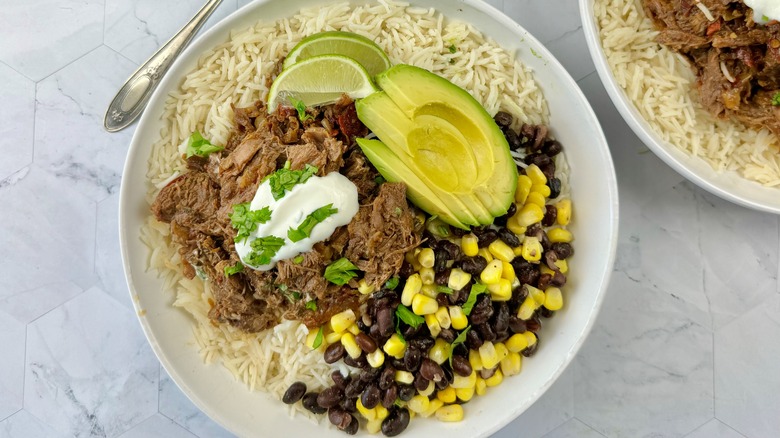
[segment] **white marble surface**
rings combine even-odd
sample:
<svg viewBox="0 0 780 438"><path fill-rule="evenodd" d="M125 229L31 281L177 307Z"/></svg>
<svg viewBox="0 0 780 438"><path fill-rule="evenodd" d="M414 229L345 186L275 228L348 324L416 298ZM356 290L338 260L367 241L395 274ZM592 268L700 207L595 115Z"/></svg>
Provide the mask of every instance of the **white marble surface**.
<svg viewBox="0 0 780 438"><path fill-rule="evenodd" d="M117 236L117 194L126 148L134 128L110 135L100 128L104 109L121 82L198 7L203 0L0 0L0 94L5 99L0 111L0 320L0 437L120 436L125 437L228 437L232 435L194 408L160 367L136 322L122 275ZM620 242L613 280L596 326L579 355L557 383L521 417L497 433L496 437L620 437L759 438L780 436L780 295L778 287L778 217L734 206L704 192L672 171L643 146L615 111L597 77L585 47L576 0L490 0L546 43L579 83L598 114L609 139L619 179L621 210ZM250 1L225 0L208 25Z"/></svg>

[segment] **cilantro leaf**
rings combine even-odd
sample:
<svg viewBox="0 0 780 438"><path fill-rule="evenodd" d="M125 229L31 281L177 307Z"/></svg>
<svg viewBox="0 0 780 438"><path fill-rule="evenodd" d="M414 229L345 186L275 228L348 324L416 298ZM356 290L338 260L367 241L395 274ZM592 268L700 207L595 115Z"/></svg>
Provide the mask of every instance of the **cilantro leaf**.
<svg viewBox="0 0 780 438"><path fill-rule="evenodd" d="M312 346L312 349L316 349L320 347L322 345L323 341L323 328L322 325L319 329Z"/></svg>
<svg viewBox="0 0 780 438"><path fill-rule="evenodd" d="M448 49L451 54L455 54L457 50L456 46L453 44L449 46Z"/></svg>
<svg viewBox="0 0 780 438"><path fill-rule="evenodd" d="M186 150L186 158L189 158L193 156L206 157L211 153L220 151L224 149L224 147L211 144L208 140L206 140L197 130L191 134L188 140Z"/></svg>
<svg viewBox="0 0 780 438"><path fill-rule="evenodd" d="M306 106L303 101L295 98L291 96L289 99L292 105L296 110L298 114L300 121L304 121L310 119L314 119L314 117L306 113Z"/></svg>
<svg viewBox="0 0 780 438"><path fill-rule="evenodd" d="M466 301L462 307L464 315L469 315L473 307L476 303L477 296L486 292L487 290L487 286L481 283L477 283L471 286L469 295Z"/></svg>
<svg viewBox="0 0 780 438"><path fill-rule="evenodd" d="M272 258L284 244L284 239L272 235L253 240L250 245L251 249L250 253L246 256L246 262L253 266L259 266L269 264Z"/></svg>
<svg viewBox="0 0 780 438"><path fill-rule="evenodd" d="M351 279L357 276L356 271L359 269L346 258L342 258L327 266L324 273L324 277L333 284L340 285L344 285Z"/></svg>
<svg viewBox="0 0 780 438"><path fill-rule="evenodd" d="M458 345L462 344L466 341L467 335L471 328L470 324L459 334L451 344L449 360L450 367L452 367L452 358L453 354L452 353Z"/></svg>
<svg viewBox="0 0 780 438"><path fill-rule="evenodd" d="M317 167L306 164L303 170L290 170L290 163L288 160L282 169L278 170L266 178L269 182L272 194L275 200L281 199L287 191L291 190L295 185L304 183L319 170Z"/></svg>
<svg viewBox="0 0 780 438"><path fill-rule="evenodd" d="M777 92L773 97L771 102L773 106L780 106L780 92Z"/></svg>
<svg viewBox="0 0 780 438"><path fill-rule="evenodd" d="M250 202L233 205L233 213L228 215L231 220L231 225L238 231L234 242L240 242L247 239L251 233L257 229L258 224L266 223L270 220L272 212L268 206L264 207L259 210L249 210Z"/></svg>
<svg viewBox="0 0 780 438"><path fill-rule="evenodd" d="M297 242L310 236L312 230L315 226L323 221L328 217L338 212L338 208L332 208L333 204L332 203L317 209L306 217L297 229L290 228L287 233L288 238L293 242Z"/></svg>
<svg viewBox="0 0 780 438"><path fill-rule="evenodd" d="M374 180L377 185L380 185L387 181L380 175L381 176L377 176Z"/></svg>
<svg viewBox="0 0 780 438"><path fill-rule="evenodd" d="M436 291L439 293L444 293L442 294L450 295L453 293L453 289L447 286L441 285L437 285L436 287Z"/></svg>
<svg viewBox="0 0 780 438"><path fill-rule="evenodd" d="M224 273L226 277L229 276L233 275L237 273L243 272L244 268L244 264L239 261L233 266L225 266L224 269Z"/></svg>
<svg viewBox="0 0 780 438"><path fill-rule="evenodd" d="M305 305L305 308L312 311L317 311L318 308L316 300L309 300L311 301L307 301Z"/></svg>
<svg viewBox="0 0 780 438"><path fill-rule="evenodd" d="M293 263L296 264L301 264L304 260L304 256L302 255L298 255L293 259Z"/></svg>
<svg viewBox="0 0 780 438"><path fill-rule="evenodd" d="M410 326L416 328L420 326L424 322L424 318L420 316L415 314L408 308L402 304L399 304L397 308L395 313L398 318Z"/></svg>
<svg viewBox="0 0 780 438"><path fill-rule="evenodd" d="M399 277L397 276L391 277L393 278L388 279L384 286L386 289L393 290L398 286L399 282Z"/></svg>

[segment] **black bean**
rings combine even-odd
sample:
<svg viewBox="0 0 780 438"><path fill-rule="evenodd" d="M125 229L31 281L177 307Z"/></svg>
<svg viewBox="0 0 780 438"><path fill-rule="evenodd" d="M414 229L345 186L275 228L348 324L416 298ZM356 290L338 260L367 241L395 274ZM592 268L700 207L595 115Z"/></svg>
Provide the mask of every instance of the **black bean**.
<svg viewBox="0 0 780 438"><path fill-rule="evenodd" d="M421 351L415 348L409 348L406 349L404 356L404 364L407 371L412 372L416 372L420 365L422 357Z"/></svg>
<svg viewBox="0 0 780 438"><path fill-rule="evenodd" d="M538 316L534 315L532 318L526 321L526 326L527 330L532 332L537 333L541 330L542 325L541 321Z"/></svg>
<svg viewBox="0 0 780 438"><path fill-rule="evenodd" d="M542 225L547 227L551 226L556 223L557 215L557 208L552 205L545 205L545 212L542 221Z"/></svg>
<svg viewBox="0 0 780 438"><path fill-rule="evenodd" d="M428 358L424 358L420 366L420 375L427 380L437 382L441 381L444 377L444 372L441 366L434 361Z"/></svg>
<svg viewBox="0 0 780 438"><path fill-rule="evenodd" d="M515 257L511 262L518 280L522 284L526 284L536 286L540 275L540 273L536 266L526 261L520 257Z"/></svg>
<svg viewBox="0 0 780 438"><path fill-rule="evenodd" d="M338 387L332 386L322 391L317 397L317 404L324 408L331 408L338 405L340 401L344 399L344 394L342 390Z"/></svg>
<svg viewBox="0 0 780 438"><path fill-rule="evenodd" d="M411 385L399 385L398 397L403 401L408 401L416 395L416 389Z"/></svg>
<svg viewBox="0 0 780 438"><path fill-rule="evenodd" d="M498 233L494 230L490 228L478 227L471 230L478 237L478 248L485 248L498 239Z"/></svg>
<svg viewBox="0 0 780 438"><path fill-rule="evenodd" d="M544 145L542 150L546 154L551 157L555 156L563 150L562 145L556 140L548 140Z"/></svg>
<svg viewBox="0 0 780 438"><path fill-rule="evenodd" d="M466 301L468 293L465 288L460 290L453 290L453 292L447 296L448 303L451 305L457 305L462 304Z"/></svg>
<svg viewBox="0 0 780 438"><path fill-rule="evenodd" d="M563 242L559 242L551 244L551 250L556 252L559 259L566 259L573 255L573 249L571 244Z"/></svg>
<svg viewBox="0 0 780 438"><path fill-rule="evenodd" d="M437 390L443 390L447 388L449 386L450 382L445 378L443 378L443 379L437 382L435 382L435 386Z"/></svg>
<svg viewBox="0 0 780 438"><path fill-rule="evenodd" d="M565 275L559 272L555 272L551 281L550 282L553 286L560 287L564 286L566 282L566 278Z"/></svg>
<svg viewBox="0 0 780 438"><path fill-rule="evenodd" d="M448 294L443 293L439 293L436 297L437 302L440 307L446 307L449 305L449 301Z"/></svg>
<svg viewBox="0 0 780 438"><path fill-rule="evenodd" d="M438 337L449 343L451 343L456 339L457 335L456 335L454 330L450 328L446 329L441 329L440 333L439 333Z"/></svg>
<svg viewBox="0 0 780 438"><path fill-rule="evenodd" d="M375 382L379 378L381 371L379 368L367 367L361 372L359 377L361 381L368 383Z"/></svg>
<svg viewBox="0 0 780 438"><path fill-rule="evenodd" d="M434 256L435 256L433 269L435 273L439 273L443 271L447 268L448 254L445 250L437 248L434 252Z"/></svg>
<svg viewBox="0 0 780 438"><path fill-rule="evenodd" d="M403 432L408 426L410 418L408 410L404 408L391 409L387 418L382 423L381 430L384 435L390 437L396 436Z"/></svg>
<svg viewBox="0 0 780 438"><path fill-rule="evenodd" d="M398 397L398 392L399 390L397 384L394 383L386 389L383 394L381 402L383 407L389 409L393 407Z"/></svg>
<svg viewBox="0 0 780 438"><path fill-rule="evenodd" d="M505 243L509 246L514 248L520 246L521 243L518 237L511 231L506 228L501 227L498 231L499 238Z"/></svg>
<svg viewBox="0 0 780 438"><path fill-rule="evenodd" d="M366 314L364 314L364 317L357 320L356 326L357 325L361 332L368 332L369 328L371 324L370 318L369 316L369 321L367 324L364 320Z"/></svg>
<svg viewBox="0 0 780 438"><path fill-rule="evenodd" d="M344 364L357 368L364 368L368 366L368 363L364 354L355 359L348 355L346 355L343 359Z"/></svg>
<svg viewBox="0 0 780 438"><path fill-rule="evenodd" d="M512 129L507 129L505 132L505 136L511 150L516 150L520 148L523 144L521 137Z"/></svg>
<svg viewBox="0 0 780 438"><path fill-rule="evenodd" d="M546 289L550 284L552 279L552 275L547 273L540 275L538 280L537 287L540 289Z"/></svg>
<svg viewBox="0 0 780 438"><path fill-rule="evenodd" d="M388 335L382 335L380 332L380 328L378 324L374 323L369 328L368 333L371 338L377 340L380 344L384 342L390 336Z"/></svg>
<svg viewBox="0 0 780 438"><path fill-rule="evenodd" d="M537 339L537 342L532 345L533 346L528 347L521 352L522 355L526 357L530 357L534 355L538 349L539 343L539 339Z"/></svg>
<svg viewBox="0 0 780 438"><path fill-rule="evenodd" d="M328 346L324 354L324 361L329 364L335 363L340 360L345 356L346 352L344 347L341 342L337 342L332 344Z"/></svg>
<svg viewBox="0 0 780 438"><path fill-rule="evenodd" d="M295 403L299 400L305 395L307 388L304 382L297 381L291 385L285 392L281 400L286 404L291 404Z"/></svg>
<svg viewBox="0 0 780 438"><path fill-rule="evenodd" d="M374 384L370 384L362 393L360 399L363 406L368 409L372 409L380 403L382 394L378 386Z"/></svg>
<svg viewBox="0 0 780 438"><path fill-rule="evenodd" d="M538 309L538 311L540 316L544 318L550 318L555 315L554 314L555 312L550 310L543 306Z"/></svg>
<svg viewBox="0 0 780 438"><path fill-rule="evenodd" d="M534 153L528 155L524 158L524 162L529 165L534 164L540 168L541 168L549 164L551 161L550 157L542 153Z"/></svg>
<svg viewBox="0 0 780 438"><path fill-rule="evenodd" d="M558 260L557 252L550 250L544 252L543 257L546 266L552 270L557 271L560 269L555 264Z"/></svg>
<svg viewBox="0 0 780 438"><path fill-rule="evenodd" d="M484 324L479 324L475 326L475 327L479 334L481 339L492 342L496 339L496 334L492 327L486 323L482 323Z"/></svg>
<svg viewBox="0 0 780 438"><path fill-rule="evenodd" d="M460 228L455 227L451 227L450 230L452 234L456 237L461 237L469 232L468 231Z"/></svg>
<svg viewBox="0 0 780 438"><path fill-rule="evenodd" d="M472 309L470 316L470 320L473 325L479 325L484 323L488 321L493 314L493 309L490 297L484 294L478 296L476 303Z"/></svg>
<svg viewBox="0 0 780 438"><path fill-rule="evenodd" d="M487 369L483 369L479 371L480 376L484 379L488 379L494 375L498 367L493 367L495 368Z"/></svg>
<svg viewBox="0 0 780 438"><path fill-rule="evenodd" d="M356 412L357 410L356 406L357 398L358 397L353 397L355 398L346 398L342 400L339 404L339 407L347 411L348 412Z"/></svg>
<svg viewBox="0 0 780 438"><path fill-rule="evenodd" d="M347 398L354 398L359 396L367 386L366 382L364 382L359 379L353 379L345 386L344 393Z"/></svg>
<svg viewBox="0 0 780 438"><path fill-rule="evenodd" d="M556 199L560 195L562 188L562 184L559 178L555 177L548 179L547 184L550 189L551 193L549 197L551 199Z"/></svg>
<svg viewBox="0 0 780 438"><path fill-rule="evenodd" d="M508 332L509 328L509 319L510 313L508 304L504 302L500 302L495 310L492 322L497 336L503 336Z"/></svg>
<svg viewBox="0 0 780 438"><path fill-rule="evenodd" d="M362 332L355 336L356 342L364 352L368 353L372 353L376 351L377 347L376 343L370 336ZM336 343L331 345L337 345Z"/></svg>
<svg viewBox="0 0 780 438"><path fill-rule="evenodd" d="M379 334L384 337L389 336L393 333L395 329L394 324L394 312L392 308L388 307L384 307L377 310L376 317L377 321L376 322L379 328Z"/></svg>
<svg viewBox="0 0 780 438"><path fill-rule="evenodd" d="M399 271L399 276L406 278L414 274L415 271L413 266L407 262L403 262Z"/></svg>
<svg viewBox="0 0 780 438"><path fill-rule="evenodd" d="M421 338L416 338L409 341L409 347L418 349L421 351L427 351L433 346L435 341L429 337L419 337Z"/></svg>
<svg viewBox="0 0 780 438"><path fill-rule="evenodd" d="M460 376L466 377L470 376L473 370L471 365L468 359L463 356L457 355L452 357L452 367L454 373Z"/></svg>
<svg viewBox="0 0 780 438"><path fill-rule="evenodd" d="M353 416L355 415L351 415L352 419L350 423L344 430L345 433L349 435L356 435L359 429L359 425L360 425L359 421Z"/></svg>
<svg viewBox="0 0 780 438"><path fill-rule="evenodd" d="M415 337L423 330L423 326L427 328L427 326L423 324L421 324L417 326L418 327L408 326L403 329L403 333L404 339L410 339Z"/></svg>
<svg viewBox="0 0 780 438"><path fill-rule="evenodd" d="M509 319L509 326L510 330L514 333L522 333L527 331L527 327L526 323L515 315L511 315Z"/></svg>
<svg viewBox="0 0 780 438"><path fill-rule="evenodd" d="M303 407L315 414L322 414L328 411L327 409L320 406L317 402L317 398L320 393L312 392L303 396L302 403Z"/></svg>
<svg viewBox="0 0 780 438"><path fill-rule="evenodd" d="M447 240L439 240L436 247L446 252L448 260L456 260L461 257L462 253L460 246L454 243Z"/></svg>
<svg viewBox="0 0 780 438"><path fill-rule="evenodd" d="M469 330L466 336L466 344L469 349L477 349L483 345L483 341L480 337L476 330Z"/></svg>
<svg viewBox="0 0 780 438"><path fill-rule="evenodd" d="M513 120L513 116L508 113L503 111L499 111L494 117L494 119L497 125L502 128L507 128L512 124Z"/></svg>
<svg viewBox="0 0 780 438"><path fill-rule="evenodd" d="M387 366L389 367L385 367L380 375L378 382L379 384L379 388L383 390L387 390L394 382L395 372L396 371L394 368Z"/></svg>
<svg viewBox="0 0 780 438"><path fill-rule="evenodd" d="M344 409L336 407L328 409L328 417L330 422L334 425L340 430L344 430L351 422L353 418L349 412Z"/></svg>
<svg viewBox="0 0 780 438"><path fill-rule="evenodd" d="M341 373L340 371L336 370L331 373L331 380L334 382L335 386L341 389L345 388L350 379L349 377L344 377Z"/></svg>
<svg viewBox="0 0 780 438"><path fill-rule="evenodd" d="M400 359L392 358L390 361L390 363L395 369L403 371L407 371L406 366L403 360L404 359Z"/></svg>
<svg viewBox="0 0 780 438"><path fill-rule="evenodd" d="M472 275L478 275L484 270L487 265L487 261L481 256L477 256L475 257L468 257L462 262L461 267L462 270Z"/></svg>
<svg viewBox="0 0 780 438"><path fill-rule="evenodd" d="M422 374L418 372L418 373L415 377L414 383L413 383L418 392L420 392L425 391L428 387L430 383L430 381L422 376Z"/></svg>
<svg viewBox="0 0 780 438"><path fill-rule="evenodd" d="M435 278L435 283L438 285L447 285L451 271L452 270L448 268L446 269L445 269L440 272L436 273Z"/></svg>

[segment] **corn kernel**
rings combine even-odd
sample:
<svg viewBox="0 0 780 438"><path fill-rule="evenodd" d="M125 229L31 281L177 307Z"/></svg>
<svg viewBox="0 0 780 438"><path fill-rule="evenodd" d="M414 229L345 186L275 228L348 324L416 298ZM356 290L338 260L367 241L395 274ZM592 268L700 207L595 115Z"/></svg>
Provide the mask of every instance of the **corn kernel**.
<svg viewBox="0 0 780 438"><path fill-rule="evenodd" d="M355 322L347 328L347 332L348 332L356 336L360 333L360 329Z"/></svg>
<svg viewBox="0 0 780 438"><path fill-rule="evenodd" d="M438 320L434 314L425 315L425 321L428 328L432 337L436 338L441 331L441 326Z"/></svg>
<svg viewBox="0 0 780 438"><path fill-rule="evenodd" d="M454 387L448 386L446 389L440 390L437 394L437 398L446 404L454 403L456 400L456 391Z"/></svg>
<svg viewBox="0 0 780 438"><path fill-rule="evenodd" d="M534 313L537 308L537 305L534 299L529 295L523 302L520 306L518 310L517 317L522 320L528 320L532 317Z"/></svg>
<svg viewBox="0 0 780 438"><path fill-rule="evenodd" d="M479 249L478 246L478 239L472 232L463 236L461 240L461 247L465 255L472 257L477 255Z"/></svg>
<svg viewBox="0 0 780 438"><path fill-rule="evenodd" d="M427 297L435 299L438 295L439 293L434 284L423 284L420 293L421 294Z"/></svg>
<svg viewBox="0 0 780 438"><path fill-rule="evenodd" d="M426 412L418 414L421 416L425 418L429 417L432 415L440 408L444 405L439 399L435 398L431 401L430 399L429 408Z"/></svg>
<svg viewBox="0 0 780 438"><path fill-rule="evenodd" d="M519 207L524 204L533 184L532 180L526 175L519 175L517 182L517 189L515 193L515 200Z"/></svg>
<svg viewBox="0 0 780 438"><path fill-rule="evenodd" d="M521 240L521 245L517 247L513 248L513 252L515 256L521 256L522 252L522 242Z"/></svg>
<svg viewBox="0 0 780 438"><path fill-rule="evenodd" d="M434 284L435 280L435 273L433 269L429 267L423 267L419 272L421 280L423 285L430 285Z"/></svg>
<svg viewBox="0 0 780 438"><path fill-rule="evenodd" d="M468 376L464 377L457 374L454 374L453 380L450 386L455 389L474 387L476 383L477 376L476 372L472 370L472 373Z"/></svg>
<svg viewBox="0 0 780 438"><path fill-rule="evenodd" d="M435 316L438 321L441 328L448 329L451 327L451 321L449 313L448 308L444 307L441 307L436 311Z"/></svg>
<svg viewBox="0 0 780 438"><path fill-rule="evenodd" d="M459 268L453 268L450 273L448 280L448 287L454 290L459 290L464 288L470 283L471 279L471 274L467 273Z"/></svg>
<svg viewBox="0 0 780 438"><path fill-rule="evenodd" d="M419 274L415 273L408 277L405 283L404 288L402 292L401 299L402 304L408 307L411 305L413 297L420 292L422 286L422 282Z"/></svg>
<svg viewBox="0 0 780 438"><path fill-rule="evenodd" d="M393 334L386 342L383 347L384 352L398 359L402 359L406 348L405 344L397 334Z"/></svg>
<svg viewBox="0 0 780 438"><path fill-rule="evenodd" d="M347 353L351 358L356 359L361 356L362 350L355 340L355 336L351 333L347 332L341 336L341 342L345 349Z"/></svg>
<svg viewBox="0 0 780 438"><path fill-rule="evenodd" d="M418 260L421 265L425 268L432 268L435 263L435 254L432 248L423 248L420 252L418 256Z"/></svg>
<svg viewBox="0 0 780 438"><path fill-rule="evenodd" d="M519 213L520 207L518 207L518 212L507 220L507 228L520 238L522 240L527 229L526 226L520 225L519 222L520 217L521 217Z"/></svg>
<svg viewBox="0 0 780 438"><path fill-rule="evenodd" d="M420 315L425 315L435 313L438 309L438 304L436 300L422 294L418 294L413 297L412 304L412 310L415 314Z"/></svg>
<svg viewBox="0 0 780 438"><path fill-rule="evenodd" d="M445 422L458 422L463 420L464 414L462 406L458 404L454 404L452 405L444 406L438 409L435 413L438 420Z"/></svg>
<svg viewBox="0 0 780 438"><path fill-rule="evenodd" d="M528 331L524 332L523 333L527 340L528 346L529 347L531 347L536 344L537 340L537 339L536 335L532 332Z"/></svg>
<svg viewBox="0 0 780 438"><path fill-rule="evenodd" d="M471 400L473 397L475 393L475 388L471 387L467 388L461 388L455 389L455 391L457 398L458 399L463 402L467 402Z"/></svg>
<svg viewBox="0 0 780 438"><path fill-rule="evenodd" d="M478 350L470 349L468 358L473 370L478 371L484 369Z"/></svg>
<svg viewBox="0 0 780 438"><path fill-rule="evenodd" d="M375 409L377 414L377 419L382 420L383 420L388 417L389 413L389 412L381 403L377 405Z"/></svg>
<svg viewBox="0 0 780 438"><path fill-rule="evenodd" d="M369 353L366 355L366 359L370 366L374 368L378 368L382 366L385 360L385 356L381 349L377 348L373 353Z"/></svg>
<svg viewBox="0 0 780 438"><path fill-rule="evenodd" d="M501 342L499 342L494 344L494 347L499 361L504 359L509 353L509 352L505 344Z"/></svg>
<svg viewBox="0 0 780 438"><path fill-rule="evenodd" d="M514 254L512 248L500 239L497 239L488 246L488 249L493 256L498 259L505 262L510 262L514 258Z"/></svg>
<svg viewBox="0 0 780 438"><path fill-rule="evenodd" d="M488 249L489 248L480 248L478 251L478 255L484 258L487 262L491 262L494 258L492 254Z"/></svg>
<svg viewBox="0 0 780 438"><path fill-rule="evenodd" d="M527 227L531 225L541 221L544 217L544 212L540 206L534 203L526 203L520 211L516 215L518 216L515 220L516 224L521 227ZM518 234L517 232L513 230L514 234Z"/></svg>
<svg viewBox="0 0 780 438"><path fill-rule="evenodd" d="M550 242L557 243L568 243L573 240L573 236L571 232L565 229L556 227L548 230L547 234Z"/></svg>
<svg viewBox="0 0 780 438"><path fill-rule="evenodd" d="M504 342L508 350L512 353L519 353L526 349L528 345L527 339L525 335L521 333L518 333L513 335Z"/></svg>
<svg viewBox="0 0 780 438"><path fill-rule="evenodd" d="M468 325L468 319L460 306L449 306L449 312L451 323L451 327L456 330L461 330L465 329Z"/></svg>
<svg viewBox="0 0 780 438"><path fill-rule="evenodd" d="M384 421L377 418L377 419L372 420L367 422L366 426L366 430L371 434L377 434L381 431L381 427L383 422Z"/></svg>
<svg viewBox="0 0 780 438"><path fill-rule="evenodd" d="M374 286L367 283L365 279L361 279L358 283L358 292L364 295L368 295L374 292Z"/></svg>
<svg viewBox="0 0 780 438"><path fill-rule="evenodd" d="M532 185L531 190L532 193L537 193L541 194L545 199L551 195L551 189L546 184L542 185L534 184L536 185Z"/></svg>
<svg viewBox="0 0 780 438"><path fill-rule="evenodd" d="M434 393L435 387L435 386L434 382L430 381L429 382L428 386L424 390L420 391L418 389L418 394L422 396L427 397Z"/></svg>
<svg viewBox="0 0 780 438"><path fill-rule="evenodd" d="M480 396L485 394L487 386L485 381L482 377L477 377L476 383L475 386L475 393Z"/></svg>
<svg viewBox="0 0 780 438"><path fill-rule="evenodd" d="M407 407L411 410L417 413L424 413L429 409L430 405L430 400L425 396L417 395L408 400Z"/></svg>
<svg viewBox="0 0 780 438"><path fill-rule="evenodd" d="M485 369L489 369L493 368L498 364L500 360L496 351L493 343L489 341L483 343L483 345L479 347L480 358Z"/></svg>
<svg viewBox="0 0 780 438"><path fill-rule="evenodd" d="M519 353L511 352L508 356L501 361L500 368L501 371L504 376L510 376L515 375L520 373L522 366L522 358Z"/></svg>
<svg viewBox="0 0 780 438"><path fill-rule="evenodd" d="M530 164L525 170L527 175L532 182L533 185L542 185L547 183L547 178L539 167L535 164Z"/></svg>
<svg viewBox="0 0 780 438"><path fill-rule="evenodd" d="M498 283L499 279L501 278L503 266L500 260L494 260L487 265L487 266L480 274L480 278L483 283L488 284L494 284Z"/></svg>
<svg viewBox="0 0 780 438"><path fill-rule="evenodd" d="M352 309L348 309L344 311L336 314L331 317L330 321L333 331L339 333L345 331L350 325L356 321L356 316Z"/></svg>
<svg viewBox="0 0 780 438"><path fill-rule="evenodd" d="M486 379L485 380L486 386L489 387L493 387L497 386L502 383L504 377L502 371L499 369L495 371L495 373L490 378Z"/></svg>
<svg viewBox="0 0 780 438"><path fill-rule="evenodd" d="M540 264L539 269L540 267L540 273L543 274L547 274L551 275L551 276L555 274L555 271L554 271L545 265L547 264Z"/></svg>
<svg viewBox="0 0 780 438"><path fill-rule="evenodd" d="M365 418L369 421L375 420L377 417L377 413L375 408L369 409L364 407L361 401L361 397L358 397L356 403L356 408L359 413Z"/></svg>
<svg viewBox="0 0 780 438"><path fill-rule="evenodd" d="M551 287L545 290L545 296L544 307L552 311L556 311L561 309L563 305L563 300L562 293L560 289L556 287Z"/></svg>
<svg viewBox="0 0 780 438"><path fill-rule="evenodd" d="M399 383L404 384L411 385L414 381L414 375L411 373L407 371L398 370L395 372L395 376L394 380Z"/></svg>
<svg viewBox="0 0 780 438"><path fill-rule="evenodd" d="M526 285L523 287L527 290L527 295L533 299L536 305L534 309L538 309L545 301L545 294L542 290L530 285Z"/></svg>
<svg viewBox="0 0 780 438"><path fill-rule="evenodd" d="M500 278L498 283L486 285L493 301L507 301L511 299L512 293L512 286L510 281L504 278Z"/></svg>
<svg viewBox="0 0 780 438"><path fill-rule="evenodd" d="M340 341L343 334L344 333L330 332L324 335L324 342L329 345Z"/></svg>
<svg viewBox="0 0 780 438"><path fill-rule="evenodd" d="M447 361L450 355L450 344L442 339L437 337L434 344L429 351L428 355L430 359L440 365Z"/></svg>
<svg viewBox="0 0 780 438"><path fill-rule="evenodd" d="M543 213L546 209L546 200L542 194L537 192L531 192L527 198L526 205L531 204L539 206Z"/></svg>
<svg viewBox="0 0 780 438"><path fill-rule="evenodd" d="M556 222L560 225L564 226L570 223L572 211L572 207L571 200L567 199L563 199L556 203L557 215Z"/></svg>
<svg viewBox="0 0 780 438"><path fill-rule="evenodd" d="M516 277L516 275L513 266L509 263L503 260L502 265L502 273L501 277L507 280L511 283L513 282Z"/></svg>
<svg viewBox="0 0 780 438"><path fill-rule="evenodd" d="M543 249L541 244L537 237L531 236L527 236L524 240L522 246L523 247L521 255L526 261L531 262L537 262L541 260Z"/></svg>
<svg viewBox="0 0 780 438"><path fill-rule="evenodd" d="M568 264L566 260L564 259L560 259L562 260L557 260L554 264L558 269L560 273L564 274L568 272Z"/></svg>

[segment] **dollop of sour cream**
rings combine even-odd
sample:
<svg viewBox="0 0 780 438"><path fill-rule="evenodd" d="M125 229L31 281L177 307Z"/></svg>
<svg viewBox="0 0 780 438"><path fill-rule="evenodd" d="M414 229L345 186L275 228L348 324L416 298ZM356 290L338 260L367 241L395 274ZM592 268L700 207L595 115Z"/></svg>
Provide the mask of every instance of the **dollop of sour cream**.
<svg viewBox="0 0 780 438"><path fill-rule="evenodd" d="M780 21L780 0L744 0L744 3L754 11L753 18L758 23L768 23L769 21L776 20Z"/></svg>
<svg viewBox="0 0 780 438"><path fill-rule="evenodd" d="M271 219L265 223L259 224L257 228L247 239L235 243L235 249L242 262L248 267L263 271L272 269L278 261L294 257L311 250L313 245L330 237L336 228L348 224L358 211L359 207L357 188L349 179L337 172L332 172L323 177L313 176L301 184L296 185L282 197L277 200L273 197L269 181L262 182L249 206L250 210L259 210L267 206L271 209ZM272 235L284 239L284 243L267 265L253 266L247 263L246 258L252 250L251 243L255 239ZM310 236L293 243L287 236L289 228L297 229L312 212L331 203L338 211L313 227Z"/></svg>

